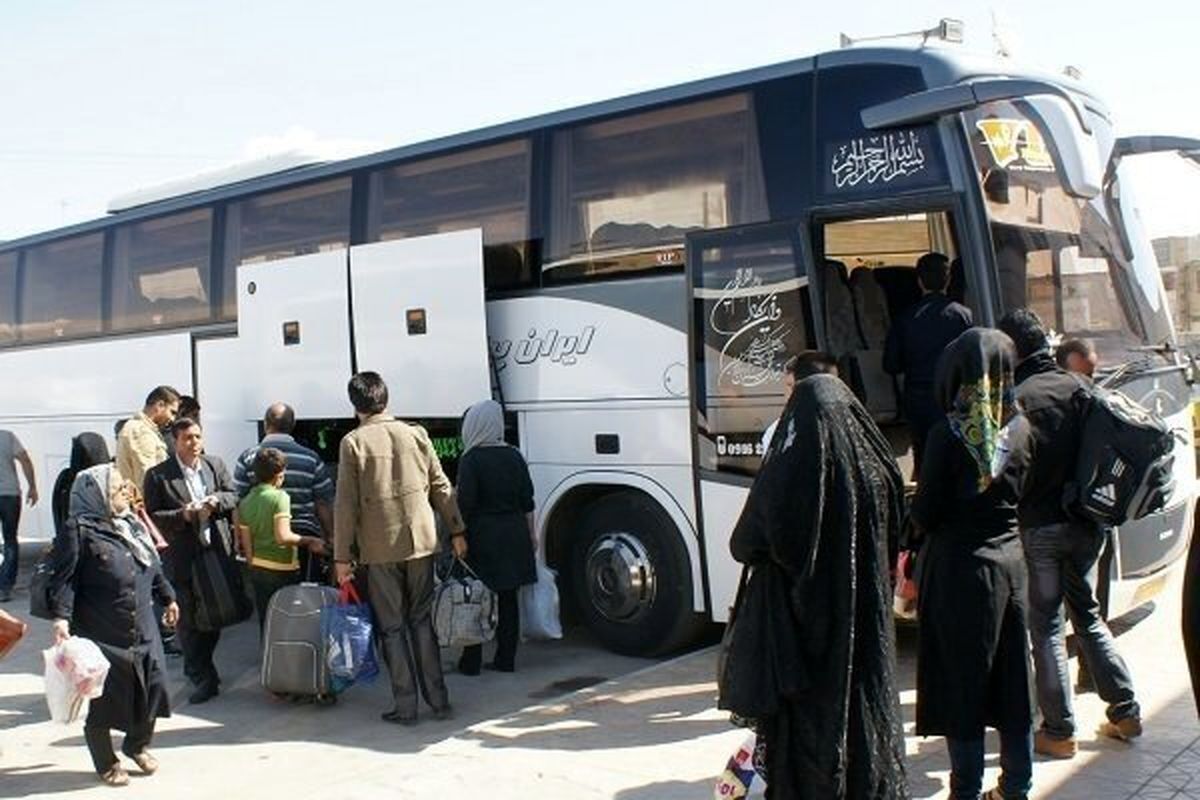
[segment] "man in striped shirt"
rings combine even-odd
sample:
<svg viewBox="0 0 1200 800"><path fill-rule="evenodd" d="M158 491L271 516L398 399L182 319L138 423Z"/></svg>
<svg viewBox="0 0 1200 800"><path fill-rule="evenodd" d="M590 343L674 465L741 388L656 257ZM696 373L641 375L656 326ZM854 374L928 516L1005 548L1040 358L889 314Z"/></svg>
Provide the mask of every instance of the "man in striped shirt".
<svg viewBox="0 0 1200 800"><path fill-rule="evenodd" d="M295 425L295 414L292 407L281 402L269 406L264 415L265 435L259 444L244 451L237 459L234 472L234 482L240 499L245 497L254 486L253 463L260 448L271 447L280 450L286 458L286 470L282 489L289 495L291 506L291 524L293 532L302 536L317 536L331 544L333 535L333 521L332 512L335 490L333 479L319 455L314 451L297 442L292 435ZM308 569L307 561L308 552L302 552L301 576L305 579L325 581L325 576Z"/></svg>

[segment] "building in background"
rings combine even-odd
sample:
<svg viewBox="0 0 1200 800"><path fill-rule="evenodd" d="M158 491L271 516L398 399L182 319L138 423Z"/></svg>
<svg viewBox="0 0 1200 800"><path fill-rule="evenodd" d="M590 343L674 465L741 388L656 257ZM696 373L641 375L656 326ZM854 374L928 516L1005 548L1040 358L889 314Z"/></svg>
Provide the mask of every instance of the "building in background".
<svg viewBox="0 0 1200 800"><path fill-rule="evenodd" d="M1153 240L1153 247L1160 269L1177 330L1183 340L1190 344L1200 344L1200 235L1163 237Z"/></svg>

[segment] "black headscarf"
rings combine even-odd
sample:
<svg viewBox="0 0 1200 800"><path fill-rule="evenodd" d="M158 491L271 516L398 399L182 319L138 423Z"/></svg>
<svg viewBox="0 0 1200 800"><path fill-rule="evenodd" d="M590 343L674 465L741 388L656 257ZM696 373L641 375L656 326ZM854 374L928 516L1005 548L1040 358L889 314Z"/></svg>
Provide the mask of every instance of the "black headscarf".
<svg viewBox="0 0 1200 800"><path fill-rule="evenodd" d="M1017 413L1013 376L1015 353L1011 338L996 329L973 328L963 333L947 346L939 359L935 384L940 404L947 417L950 431L964 446L977 470L976 482L978 491L984 491L1005 466L1008 454L1007 441L1010 431L1008 424Z"/></svg>
<svg viewBox="0 0 1200 800"><path fill-rule="evenodd" d="M869 415L842 381L820 374L798 382L730 542L733 556L753 568L736 615L726 671L722 678L720 706L771 731L768 746L783 749L769 758L784 767L785 786L776 786L777 797L907 797L903 760L904 745L896 686L889 555L899 531L903 505L903 479L888 444Z"/></svg>
<svg viewBox="0 0 1200 800"><path fill-rule="evenodd" d="M70 492L76 477L80 472L92 467L110 462L111 458L106 441L99 433L85 432L73 437L72 442L69 465L60 472L56 479L51 496L52 512L57 532L64 529L68 514Z"/></svg>
<svg viewBox="0 0 1200 800"><path fill-rule="evenodd" d="M111 457L104 437L97 433L91 432L84 432L73 438L69 469L73 472L72 481L75 475L88 468L109 462Z"/></svg>

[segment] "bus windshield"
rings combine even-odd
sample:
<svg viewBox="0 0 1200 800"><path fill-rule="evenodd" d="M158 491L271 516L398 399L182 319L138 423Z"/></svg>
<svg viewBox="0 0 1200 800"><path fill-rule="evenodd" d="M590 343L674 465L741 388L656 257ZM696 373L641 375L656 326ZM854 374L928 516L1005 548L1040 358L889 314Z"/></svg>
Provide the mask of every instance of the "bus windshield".
<svg viewBox="0 0 1200 800"><path fill-rule="evenodd" d="M1172 329L1154 256L1141 225L1128 177L1119 167L1099 196L1086 201L1069 193L1059 171L1068 148L1097 147L1100 165L1107 165L1114 141L1108 120L1092 115L1093 141L1084 135L1053 138L1047 118L1060 111L1051 100L1030 99L987 104L967 115L974 155L990 221L1003 309L1027 307L1035 311L1059 337L1088 339L1096 348L1102 364L1109 368L1145 356L1145 347L1171 343Z"/></svg>

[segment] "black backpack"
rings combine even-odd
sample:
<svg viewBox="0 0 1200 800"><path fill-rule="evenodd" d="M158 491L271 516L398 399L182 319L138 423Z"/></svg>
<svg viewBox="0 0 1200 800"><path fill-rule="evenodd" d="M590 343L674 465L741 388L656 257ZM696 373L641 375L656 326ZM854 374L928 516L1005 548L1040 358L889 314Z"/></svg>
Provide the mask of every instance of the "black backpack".
<svg viewBox="0 0 1200 800"><path fill-rule="evenodd" d="M1091 386L1085 408L1074 482L1068 485L1064 501L1068 509L1077 515L1104 525L1119 525L1127 521L1141 518L1163 508L1173 489L1173 459L1174 434L1161 418L1119 392Z"/></svg>

